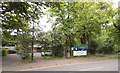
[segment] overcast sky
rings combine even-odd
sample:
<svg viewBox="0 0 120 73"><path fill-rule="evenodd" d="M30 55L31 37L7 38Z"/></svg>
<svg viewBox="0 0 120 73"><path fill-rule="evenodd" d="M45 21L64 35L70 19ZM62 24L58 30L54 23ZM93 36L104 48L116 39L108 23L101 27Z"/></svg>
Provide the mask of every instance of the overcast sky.
<svg viewBox="0 0 120 73"><path fill-rule="evenodd" d="M44 15L43 18L40 19L40 21L41 21L39 25L42 25L43 31L47 32L48 31L52 30L51 26L53 25L50 23L46 23L47 21L48 20L46 15ZM111 1L115 3L114 4L113 7L116 8L118 7L118 1L120 1L120 0L113 0ZM44 9L44 11L45 11L45 10ZM53 18L53 20L54 20L54 19Z"/></svg>

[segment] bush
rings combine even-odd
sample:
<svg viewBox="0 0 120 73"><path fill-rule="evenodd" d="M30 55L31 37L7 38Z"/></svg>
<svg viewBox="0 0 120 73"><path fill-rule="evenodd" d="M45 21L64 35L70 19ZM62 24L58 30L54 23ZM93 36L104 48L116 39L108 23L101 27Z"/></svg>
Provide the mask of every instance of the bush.
<svg viewBox="0 0 120 73"><path fill-rule="evenodd" d="M8 54L8 50L6 49L2 49L2 56L6 56Z"/></svg>
<svg viewBox="0 0 120 73"><path fill-rule="evenodd" d="M89 47L88 52L89 54L93 54L93 56L96 52L96 48L98 47L98 44L94 41L90 41L88 47Z"/></svg>
<svg viewBox="0 0 120 73"><path fill-rule="evenodd" d="M18 52L17 54L20 55L22 60L27 60L31 58L30 52L29 48L27 48L21 47Z"/></svg>
<svg viewBox="0 0 120 73"><path fill-rule="evenodd" d="M17 50L8 50L8 54L16 54L17 52Z"/></svg>
<svg viewBox="0 0 120 73"><path fill-rule="evenodd" d="M61 45L56 46L58 47L53 47L52 52L53 56L58 57L63 57L63 52L64 54L63 49L61 46Z"/></svg>
<svg viewBox="0 0 120 73"><path fill-rule="evenodd" d="M32 51L35 53L37 53L37 51L35 50Z"/></svg>
<svg viewBox="0 0 120 73"><path fill-rule="evenodd" d="M21 55L22 60L27 60L31 58L29 57L31 57L29 53L22 52L20 55Z"/></svg>

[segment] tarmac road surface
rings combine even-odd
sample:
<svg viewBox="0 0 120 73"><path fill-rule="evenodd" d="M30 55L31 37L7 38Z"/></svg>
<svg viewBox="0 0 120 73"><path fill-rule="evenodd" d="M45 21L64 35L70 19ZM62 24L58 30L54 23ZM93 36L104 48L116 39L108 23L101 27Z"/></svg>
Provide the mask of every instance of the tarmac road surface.
<svg viewBox="0 0 120 73"><path fill-rule="evenodd" d="M28 71L118 71L118 60L109 60L111 61L107 60L109 61L103 61L95 62L91 62L79 64L73 64L60 66L56 66L44 68L32 69Z"/></svg>

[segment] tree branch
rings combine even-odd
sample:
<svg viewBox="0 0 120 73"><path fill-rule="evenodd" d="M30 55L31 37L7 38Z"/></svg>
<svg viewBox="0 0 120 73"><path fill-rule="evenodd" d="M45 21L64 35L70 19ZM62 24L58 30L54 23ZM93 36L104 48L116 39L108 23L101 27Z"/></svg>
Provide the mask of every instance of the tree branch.
<svg viewBox="0 0 120 73"><path fill-rule="evenodd" d="M119 27L114 23L113 24L115 28L117 28Z"/></svg>
<svg viewBox="0 0 120 73"><path fill-rule="evenodd" d="M16 4L17 3L13 3L12 6L8 7L10 8L6 7L6 8L8 8L3 11L2 10L2 14L5 14L6 12L10 12L15 8ZM4 7L3 4L2 7Z"/></svg>

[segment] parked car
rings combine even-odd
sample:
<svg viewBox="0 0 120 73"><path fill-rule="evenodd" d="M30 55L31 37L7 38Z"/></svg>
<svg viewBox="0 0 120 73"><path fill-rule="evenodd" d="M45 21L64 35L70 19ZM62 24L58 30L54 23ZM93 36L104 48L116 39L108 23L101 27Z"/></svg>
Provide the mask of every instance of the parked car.
<svg viewBox="0 0 120 73"><path fill-rule="evenodd" d="M51 56L52 54L53 53L49 50L41 52L41 56L43 57L44 56Z"/></svg>
<svg viewBox="0 0 120 73"><path fill-rule="evenodd" d="M2 49L5 49L16 50L16 47L14 46L3 46Z"/></svg>

